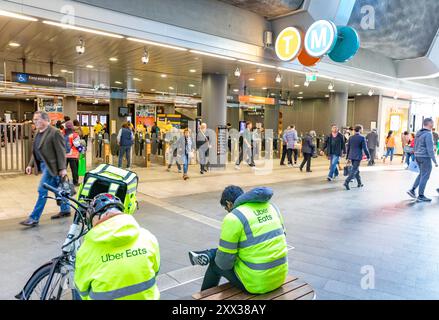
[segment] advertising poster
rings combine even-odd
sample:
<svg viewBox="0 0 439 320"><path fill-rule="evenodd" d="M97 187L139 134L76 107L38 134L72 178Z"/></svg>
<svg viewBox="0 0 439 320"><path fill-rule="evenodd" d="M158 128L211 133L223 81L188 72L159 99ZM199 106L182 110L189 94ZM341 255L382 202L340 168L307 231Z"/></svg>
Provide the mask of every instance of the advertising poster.
<svg viewBox="0 0 439 320"><path fill-rule="evenodd" d="M39 110L42 110L48 113L50 119L51 125L55 125L58 120L62 121L64 120L63 109L63 102L62 98L47 99L39 98L38 100L38 104Z"/></svg>
<svg viewBox="0 0 439 320"><path fill-rule="evenodd" d="M152 127L154 125L155 117L155 106L153 105L136 105L135 118L135 122L137 126L140 123L146 126Z"/></svg>

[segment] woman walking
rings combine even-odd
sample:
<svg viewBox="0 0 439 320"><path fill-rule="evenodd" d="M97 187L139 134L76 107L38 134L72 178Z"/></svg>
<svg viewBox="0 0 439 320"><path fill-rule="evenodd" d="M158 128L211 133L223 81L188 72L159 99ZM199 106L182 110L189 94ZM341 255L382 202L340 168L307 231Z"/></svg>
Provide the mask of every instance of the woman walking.
<svg viewBox="0 0 439 320"><path fill-rule="evenodd" d="M390 155L390 164L392 164L395 147L395 138L392 130L390 130L387 136L385 141L386 149L386 154L384 157L383 162L384 164L386 160Z"/></svg>
<svg viewBox="0 0 439 320"><path fill-rule="evenodd" d="M301 165L300 166L300 171L303 171L303 168L306 164L306 172L312 172L311 169L311 161L312 157L315 152L315 145L313 141L313 139L316 135L315 131L311 131L305 135L303 139L302 146L302 151L304 159Z"/></svg>
<svg viewBox="0 0 439 320"><path fill-rule="evenodd" d="M409 139L406 146L404 146L405 162L408 168L410 164L410 162L415 160L414 152L415 140L415 135L416 134L412 133L409 135Z"/></svg>
<svg viewBox="0 0 439 320"><path fill-rule="evenodd" d="M72 121L67 121L65 124L65 129L64 136L66 148L66 169L70 165L71 170L73 179L73 183L75 186L79 186L79 177L78 173L79 157L79 151L77 148L80 144L80 138L78 134L74 131L74 125Z"/></svg>
<svg viewBox="0 0 439 320"><path fill-rule="evenodd" d="M177 142L177 147L178 153L179 163L183 163L183 179L185 180L189 179L188 172L188 166L192 157L193 157L194 153L195 145L193 140L191 136L190 137L190 132L188 128L184 129L184 134Z"/></svg>

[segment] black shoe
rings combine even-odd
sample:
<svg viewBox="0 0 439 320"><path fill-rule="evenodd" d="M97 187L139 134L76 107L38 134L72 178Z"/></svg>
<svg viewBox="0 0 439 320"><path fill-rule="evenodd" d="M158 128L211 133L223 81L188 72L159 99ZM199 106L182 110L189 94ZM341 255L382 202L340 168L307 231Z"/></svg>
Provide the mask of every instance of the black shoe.
<svg viewBox="0 0 439 320"><path fill-rule="evenodd" d="M304 168L300 167L300 171L303 172L303 169Z"/></svg>
<svg viewBox="0 0 439 320"><path fill-rule="evenodd" d="M359 188L365 187L364 186L364 184L361 183L356 186Z"/></svg>
<svg viewBox="0 0 439 320"><path fill-rule="evenodd" d="M205 266L209 264L210 262L210 258L206 252L207 251L201 251L197 252L195 251L191 251L188 253L190 261L192 265L198 265Z"/></svg>
<svg viewBox="0 0 439 320"><path fill-rule="evenodd" d="M349 185L346 181L343 185L346 189L347 190L349 191L350 189Z"/></svg>
<svg viewBox="0 0 439 320"><path fill-rule="evenodd" d="M200 174L204 174L204 171L200 171Z"/></svg>
<svg viewBox="0 0 439 320"><path fill-rule="evenodd" d="M59 213L52 216L51 215L51 219L57 219L67 217L68 217L72 214L69 212L59 212Z"/></svg>
<svg viewBox="0 0 439 320"><path fill-rule="evenodd" d="M417 198L416 194L414 190L411 190L407 191L407 194L414 199L415 199Z"/></svg>
<svg viewBox="0 0 439 320"><path fill-rule="evenodd" d="M428 198L423 195L422 196L418 196L417 201L420 202L430 202L433 200L429 198Z"/></svg>
<svg viewBox="0 0 439 320"><path fill-rule="evenodd" d="M305 171L308 173L312 173L314 171L310 170Z"/></svg>
<svg viewBox="0 0 439 320"><path fill-rule="evenodd" d="M208 172L208 169L204 168L203 170L204 172Z"/></svg>
<svg viewBox="0 0 439 320"><path fill-rule="evenodd" d="M280 166L285 166L285 164L284 163L280 163ZM439 192L439 191L438 190L438 192Z"/></svg>
<svg viewBox="0 0 439 320"><path fill-rule="evenodd" d="M32 227L37 226L39 222L30 218L29 218L25 220L20 222L20 224L28 227Z"/></svg>
<svg viewBox="0 0 439 320"><path fill-rule="evenodd" d="M333 179L329 177L327 177L327 181L329 182L333 181Z"/></svg>

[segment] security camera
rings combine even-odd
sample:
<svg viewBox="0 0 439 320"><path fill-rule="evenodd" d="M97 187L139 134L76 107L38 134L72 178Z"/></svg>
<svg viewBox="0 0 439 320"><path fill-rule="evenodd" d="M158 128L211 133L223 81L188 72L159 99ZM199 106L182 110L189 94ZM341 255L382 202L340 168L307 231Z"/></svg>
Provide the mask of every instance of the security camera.
<svg viewBox="0 0 439 320"><path fill-rule="evenodd" d="M149 61L149 54L147 50L145 48L144 53L141 59L141 60L143 64L147 64Z"/></svg>
<svg viewBox="0 0 439 320"><path fill-rule="evenodd" d="M85 44L83 40L81 38L79 41L79 45L76 46L76 53L79 54L84 54L85 52L85 47L84 43Z"/></svg>

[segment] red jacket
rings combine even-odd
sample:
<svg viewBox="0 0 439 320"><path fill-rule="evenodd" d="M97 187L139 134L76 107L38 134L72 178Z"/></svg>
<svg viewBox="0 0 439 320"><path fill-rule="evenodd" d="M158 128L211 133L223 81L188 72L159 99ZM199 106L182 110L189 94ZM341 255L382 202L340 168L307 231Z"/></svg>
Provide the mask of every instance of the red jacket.
<svg viewBox="0 0 439 320"><path fill-rule="evenodd" d="M78 159L80 154L74 143L78 143L80 139L79 135L75 132L71 134L68 137L71 148L70 150L71 151L66 154L66 158L71 158Z"/></svg>

